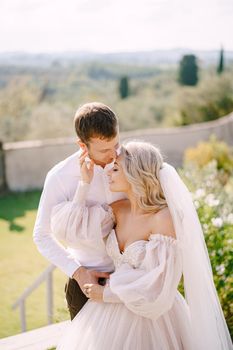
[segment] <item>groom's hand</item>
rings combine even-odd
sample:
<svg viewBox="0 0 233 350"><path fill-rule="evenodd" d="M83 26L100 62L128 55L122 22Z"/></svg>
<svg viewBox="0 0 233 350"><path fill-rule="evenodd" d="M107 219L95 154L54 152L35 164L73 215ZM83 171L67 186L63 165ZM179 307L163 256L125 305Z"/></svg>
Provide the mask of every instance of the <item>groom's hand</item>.
<svg viewBox="0 0 233 350"><path fill-rule="evenodd" d="M80 156L79 160L80 164L80 171L82 180L86 183L88 183L90 184L93 178L94 174L94 162L95 161L91 160L88 162L87 163L85 159L88 155L88 153L85 149Z"/></svg>
<svg viewBox="0 0 233 350"><path fill-rule="evenodd" d="M73 278L76 280L80 287L83 292L84 292L84 284L98 284L99 277L100 278L109 278L110 274L106 272L101 272L93 270L88 269L82 266L75 271L72 277Z"/></svg>
<svg viewBox="0 0 233 350"><path fill-rule="evenodd" d="M88 298L94 301L103 301L103 297L104 287L99 285L100 284L85 284L84 286L85 290L85 294L87 297Z"/></svg>

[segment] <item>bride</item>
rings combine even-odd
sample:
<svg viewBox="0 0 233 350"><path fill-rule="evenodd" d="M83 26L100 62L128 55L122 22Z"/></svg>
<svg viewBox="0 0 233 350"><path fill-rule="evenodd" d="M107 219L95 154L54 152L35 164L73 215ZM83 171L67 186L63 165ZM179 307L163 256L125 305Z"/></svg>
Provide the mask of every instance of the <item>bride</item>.
<svg viewBox="0 0 233 350"><path fill-rule="evenodd" d="M120 350L124 349L157 350L225 350L232 349L232 344L213 281L210 263L200 224L189 193L174 168L164 162L158 149L149 143L133 141L122 146L120 154L109 173L109 182L110 190L116 192L124 192L128 198L115 202L110 205L90 204L87 199L93 176L93 162L87 164L85 152L80 158L80 165L82 178L76 191L73 201L61 203L53 208L51 220L52 229L56 237L64 241L70 246L76 248L82 240L88 240L88 243L102 249L104 245L114 264L114 270L105 286L90 284L84 285L86 296L90 299L69 325L59 343L57 349L77 350ZM176 290L183 275L185 298Z"/></svg>

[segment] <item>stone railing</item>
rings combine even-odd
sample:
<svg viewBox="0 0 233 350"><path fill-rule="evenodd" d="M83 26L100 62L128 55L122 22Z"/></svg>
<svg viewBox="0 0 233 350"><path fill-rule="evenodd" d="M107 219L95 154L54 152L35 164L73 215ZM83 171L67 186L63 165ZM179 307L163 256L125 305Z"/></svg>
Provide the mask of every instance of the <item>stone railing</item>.
<svg viewBox="0 0 233 350"><path fill-rule="evenodd" d="M27 287L14 303L12 306L13 310L19 307L20 314L21 332L25 332L27 328L26 323L26 299L30 296L32 292L36 289L44 282L46 283L47 308L47 314L48 324L52 324L53 320L53 272L56 268L57 267L51 264L43 271L31 285Z"/></svg>

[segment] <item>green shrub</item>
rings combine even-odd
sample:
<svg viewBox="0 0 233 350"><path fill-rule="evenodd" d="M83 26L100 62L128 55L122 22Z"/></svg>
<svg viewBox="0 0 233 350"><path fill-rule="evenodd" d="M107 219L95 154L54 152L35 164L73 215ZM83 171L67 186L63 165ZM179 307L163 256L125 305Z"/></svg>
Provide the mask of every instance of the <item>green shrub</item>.
<svg viewBox="0 0 233 350"><path fill-rule="evenodd" d="M197 146L192 148L188 148L185 152L184 159L185 164L192 163L198 167L202 168L206 165L212 160L216 160L217 168L218 170L222 170L229 175L233 169L233 150L224 142L219 141L213 134L208 141L203 142L199 142ZM220 174L224 177L223 173Z"/></svg>

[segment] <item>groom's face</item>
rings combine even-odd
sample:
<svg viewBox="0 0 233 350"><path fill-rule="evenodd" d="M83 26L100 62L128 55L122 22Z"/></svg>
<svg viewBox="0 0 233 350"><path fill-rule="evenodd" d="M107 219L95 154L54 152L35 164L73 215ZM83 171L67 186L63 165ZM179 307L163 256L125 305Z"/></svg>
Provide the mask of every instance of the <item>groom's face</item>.
<svg viewBox="0 0 233 350"><path fill-rule="evenodd" d="M80 144L81 148L86 148L88 152L90 158L94 160L95 164L99 165L104 166L109 163L110 163L116 158L118 149L119 149L119 135L118 133L115 137L109 140L96 137L97 138L91 138L90 142L89 140L88 146L84 144Z"/></svg>

